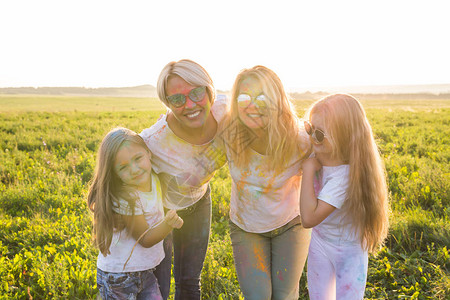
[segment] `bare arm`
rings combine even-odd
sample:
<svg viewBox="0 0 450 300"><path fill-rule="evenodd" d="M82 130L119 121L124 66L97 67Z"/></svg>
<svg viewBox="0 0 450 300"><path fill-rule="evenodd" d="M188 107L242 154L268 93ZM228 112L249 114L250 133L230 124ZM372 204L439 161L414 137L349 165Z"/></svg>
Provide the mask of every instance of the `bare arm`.
<svg viewBox="0 0 450 300"><path fill-rule="evenodd" d="M308 228L314 227L319 224L335 210L335 207L321 200L317 199L314 189L314 184L313 184L315 173L322 167L319 161L315 158L309 158L303 162L302 167L303 171L301 191L300 198L300 207L302 222L303 227Z"/></svg>
<svg viewBox="0 0 450 300"><path fill-rule="evenodd" d="M131 216L124 216L123 215L127 230L131 230L131 234L134 239L138 240L141 235L146 232L144 236L139 240L139 244L144 247L147 248L151 247L156 244L162 240L171 232L173 228L181 228L183 224L183 220L178 216L175 210L169 210L166 215L163 221L156 226L148 230L149 227L143 215Z"/></svg>

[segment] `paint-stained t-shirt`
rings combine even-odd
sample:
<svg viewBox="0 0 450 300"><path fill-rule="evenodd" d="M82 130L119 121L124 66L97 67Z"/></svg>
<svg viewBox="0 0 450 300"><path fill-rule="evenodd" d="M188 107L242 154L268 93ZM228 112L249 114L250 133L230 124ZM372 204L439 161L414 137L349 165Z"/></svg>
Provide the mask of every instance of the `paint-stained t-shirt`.
<svg viewBox="0 0 450 300"><path fill-rule="evenodd" d="M352 231L350 222L342 215L341 209L346 199L349 177L349 164L337 166L323 166L314 182L317 198L337 208L324 220L318 225L312 228L324 238L330 242L341 243L359 243L359 240L356 234Z"/></svg>
<svg viewBox="0 0 450 300"><path fill-rule="evenodd" d="M222 146L222 140L216 137L207 143L202 145L198 145L192 144L178 137L168 126L166 113L163 117L158 120L154 125L149 128L142 131L140 135L143 139L152 153L152 166L154 170L160 178L163 192L163 203L166 208L173 209L182 209L190 206L197 202L206 193L209 182L213 176L215 171L223 166L227 160ZM218 96L211 108L212 115L218 124L224 119L227 111L228 99L224 96Z"/></svg>
<svg viewBox="0 0 450 300"><path fill-rule="evenodd" d="M279 174L269 168L272 158L266 155L262 155L252 150L251 151L249 166L242 168L237 167L229 158L229 166L232 179L232 184L230 208L230 218L232 222L247 232L260 233L268 232L278 228L286 224L300 214L299 208L299 204L301 180L301 164L306 157L305 155L310 149L310 141L308 136L302 128L299 133L299 144L302 150L290 160L288 167ZM227 156L230 158L230 149L227 147Z"/></svg>
<svg viewBox="0 0 450 300"><path fill-rule="evenodd" d="M147 270L155 267L160 264L164 257L163 240L151 247L147 248L135 243L137 242L125 228L124 230L114 232L109 250L111 252L105 257L100 251L97 261L97 267L105 272L134 272ZM135 215L144 215L146 221L149 227L154 227L164 220L164 213L162 203L162 195L160 183L157 175L152 172L152 191L148 192L139 192L139 198L136 202L134 212ZM132 215L128 202L122 199L113 209L117 213L125 215ZM124 270L125 263L129 256L130 258ZM130 255L135 244L137 244L131 256Z"/></svg>

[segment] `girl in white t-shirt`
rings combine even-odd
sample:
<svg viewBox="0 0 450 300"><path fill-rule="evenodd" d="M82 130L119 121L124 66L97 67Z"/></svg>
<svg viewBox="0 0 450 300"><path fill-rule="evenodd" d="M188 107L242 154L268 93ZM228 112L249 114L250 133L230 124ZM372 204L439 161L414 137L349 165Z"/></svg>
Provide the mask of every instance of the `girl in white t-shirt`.
<svg viewBox="0 0 450 300"><path fill-rule="evenodd" d="M153 173L150 160L151 154L142 138L134 132L125 128L115 128L104 137L98 152L96 171L88 195L88 206L94 215L93 222L93 232L95 243L100 251L97 261L97 286L99 290L99 295L104 299L130 299L129 297L148 299L162 299L157 280L152 271L164 259L164 253L162 241L174 228L180 228L184 221L173 211L169 211L165 217L161 197L161 189L158 177Z"/></svg>
<svg viewBox="0 0 450 300"><path fill-rule="evenodd" d="M310 299L363 299L368 265L368 252L373 252L382 244L387 234L388 224L388 198L384 167L370 126L361 103L352 96L344 94L334 94L315 102L305 116L305 130L310 135L315 155L302 163L303 173L300 206L302 222L305 227L313 227L308 259L308 287Z"/></svg>

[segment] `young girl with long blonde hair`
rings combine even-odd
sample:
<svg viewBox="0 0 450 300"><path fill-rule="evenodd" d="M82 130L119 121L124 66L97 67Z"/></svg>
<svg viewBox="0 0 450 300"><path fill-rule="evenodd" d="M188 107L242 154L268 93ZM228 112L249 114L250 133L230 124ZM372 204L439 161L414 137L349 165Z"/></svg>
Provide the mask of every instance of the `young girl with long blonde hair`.
<svg viewBox="0 0 450 300"><path fill-rule="evenodd" d="M302 227L299 214L299 206L301 171L301 161L308 157L311 145L308 136L299 124L298 119L279 78L273 71L262 65L240 71L235 81L232 92L232 100L230 114L224 124L225 128L223 132L225 147L232 180L230 211L230 230L234 259L240 287L245 299L298 299L299 282L307 255L310 231Z"/></svg>
<svg viewBox="0 0 450 300"><path fill-rule="evenodd" d="M305 227L313 227L308 260L308 287L310 299L363 299L368 265L368 252L376 251L386 238L388 227L388 195L384 167L374 139L373 133L362 106L358 100L348 94L334 94L315 102L305 116L305 130L310 136L313 146L314 156L303 162L303 174L300 205L302 222Z"/></svg>
<svg viewBox="0 0 450 300"><path fill-rule="evenodd" d="M140 299L162 299L157 280L153 273L154 268L163 260L164 256L162 241L174 228L180 228L184 221L173 211L169 211L165 217L162 204L161 188L158 177L152 172L152 166L150 160L151 154L142 138L134 132L125 128L116 128L108 133L104 138L98 151L96 170L88 194L88 205L93 214L93 232L95 243L100 251L97 261L97 286L99 290L99 296L103 299L128 299L132 297Z"/></svg>

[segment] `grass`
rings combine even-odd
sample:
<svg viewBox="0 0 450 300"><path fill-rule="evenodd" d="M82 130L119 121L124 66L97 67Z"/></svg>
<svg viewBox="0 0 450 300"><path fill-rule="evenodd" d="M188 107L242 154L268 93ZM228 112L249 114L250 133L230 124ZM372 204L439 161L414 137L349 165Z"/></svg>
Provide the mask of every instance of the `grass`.
<svg viewBox="0 0 450 300"><path fill-rule="evenodd" d="M7 112L13 113L32 112L90 112L94 111L98 112L111 111L109 112L122 111L165 111L164 107L157 98L142 98L120 97L103 97L81 96L46 96L38 95L34 96L26 95L0 95L0 112L4 113Z"/></svg>
<svg viewBox="0 0 450 300"><path fill-rule="evenodd" d="M88 184L93 172L97 147L103 136L113 127L124 126L138 132L154 123L164 109L156 100L137 98L48 97L0 96L0 231L0 299L94 299L96 294L95 284L97 251L91 243L91 217L84 202ZM385 246L375 255L370 257L366 299L450 299L450 259L448 246L450 242L450 114L449 101L439 101L367 100L364 103L386 165L392 210L390 234ZM238 299L242 297L234 268L230 241L227 228L231 180L226 166L216 173L211 183L213 207L211 239L202 275L202 298L207 299ZM307 299L307 286L305 272L300 282L300 299ZM312 101L296 101L300 116Z"/></svg>

